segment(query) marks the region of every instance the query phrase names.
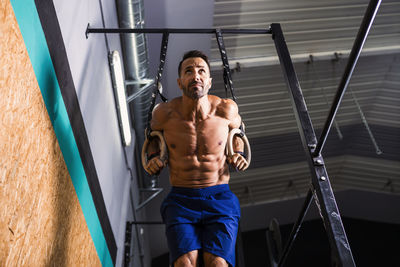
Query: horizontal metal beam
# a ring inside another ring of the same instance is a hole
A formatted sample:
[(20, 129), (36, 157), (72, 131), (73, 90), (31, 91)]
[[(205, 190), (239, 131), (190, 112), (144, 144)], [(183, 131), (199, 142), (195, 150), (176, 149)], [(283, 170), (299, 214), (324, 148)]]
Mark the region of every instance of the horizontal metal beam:
[(153, 199), (159, 194), (163, 191), (163, 188), (143, 188), (138, 190), (141, 192), (153, 192), (150, 197), (145, 200), (137, 206), (136, 211), (137, 211), (144, 207), (145, 206)]
[[(313, 56), (314, 62), (321, 61), (328, 61), (335, 59), (335, 53), (340, 55), (340, 59), (347, 59), (352, 49), (347, 49), (345, 50), (335, 50), (323, 52), (294, 54), (291, 54), (292, 62), (295, 63), (304, 63), (308, 61), (311, 54)], [(262, 56), (242, 58), (238, 58), (230, 57), (229, 61), (235, 63), (233, 64), (239, 63), (242, 68), (259, 67), (264, 66), (279, 65), (279, 57), (275, 55), (269, 56)], [(374, 56), (379, 55), (379, 56), (391, 54), (400, 54), (400, 45), (389, 45), (391, 46), (369, 47), (364, 47), (362, 51), (360, 56)], [(221, 60), (217, 60), (210, 60), (210, 66), (212, 71), (223, 70)]]
[(144, 225), (164, 225), (164, 223), (160, 221), (131, 221), (127, 223), (130, 223), (128, 224)]
[[(202, 28), (196, 29), (174, 28), (90, 28), (89, 23), (86, 30), (86, 38), (88, 38), (89, 33), (109, 33), (113, 34), (118, 33), (120, 34), (137, 33), (162, 34), (164, 33), (171, 34), (215, 34), (217, 30), (216, 28)], [(221, 33), (226, 34), (271, 34), (271, 29), (220, 29)]]
[[(129, 103), (131, 102), (138, 97), (149, 90), (153, 85), (154, 87), (154, 82), (151, 82), (147, 84), (141, 88), (140, 89), (140, 90), (133, 94), (127, 97), (127, 103)], [(131, 85), (131, 83), (126, 83), (126, 85)]]

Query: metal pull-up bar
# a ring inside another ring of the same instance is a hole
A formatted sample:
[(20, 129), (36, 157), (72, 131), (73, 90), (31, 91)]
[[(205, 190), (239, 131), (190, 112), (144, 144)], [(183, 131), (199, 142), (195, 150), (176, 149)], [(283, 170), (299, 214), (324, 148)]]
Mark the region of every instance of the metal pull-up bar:
[[(218, 29), (214, 28), (189, 29), (177, 28), (117, 28), (90, 28), (90, 25), (88, 24), (85, 34), (87, 39), (90, 33), (119, 33), (123, 34), (134, 33), (139, 33), (158, 34), (162, 33), (173, 34), (215, 34)], [(219, 31), (223, 34), (270, 34), (272, 33), (270, 29), (220, 29)]]

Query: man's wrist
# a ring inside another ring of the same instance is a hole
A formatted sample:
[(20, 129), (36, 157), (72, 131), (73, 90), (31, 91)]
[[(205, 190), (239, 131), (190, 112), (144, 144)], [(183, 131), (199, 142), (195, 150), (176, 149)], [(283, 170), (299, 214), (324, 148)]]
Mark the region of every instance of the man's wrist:
[(244, 152), (242, 151), (235, 151), (233, 152), (239, 154), (243, 157), (246, 158), (246, 156)]

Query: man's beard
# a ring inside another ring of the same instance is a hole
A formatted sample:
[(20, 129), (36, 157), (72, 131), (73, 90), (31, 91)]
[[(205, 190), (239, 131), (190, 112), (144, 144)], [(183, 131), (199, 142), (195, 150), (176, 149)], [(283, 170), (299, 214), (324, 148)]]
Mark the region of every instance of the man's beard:
[(197, 85), (197, 89), (195, 90), (191, 90), (191, 87), (197, 83), (192, 83), (185, 87), (183, 89), (183, 94), (188, 97), (192, 99), (199, 99), (205, 95), (206, 95), (204, 86), (203, 86), (200, 84)]

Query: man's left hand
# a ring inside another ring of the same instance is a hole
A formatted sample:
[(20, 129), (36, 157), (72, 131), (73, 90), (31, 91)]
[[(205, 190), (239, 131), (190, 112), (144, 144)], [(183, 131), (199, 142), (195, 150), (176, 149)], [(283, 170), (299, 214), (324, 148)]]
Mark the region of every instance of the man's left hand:
[(240, 171), (243, 171), (248, 165), (247, 161), (246, 160), (242, 155), (238, 153), (234, 153), (230, 159), (228, 159), (228, 162), (235, 168)]

